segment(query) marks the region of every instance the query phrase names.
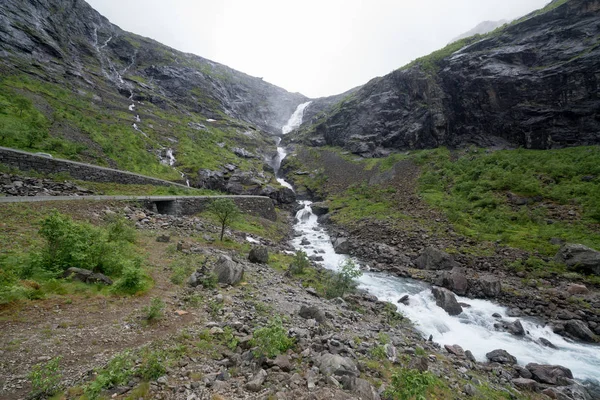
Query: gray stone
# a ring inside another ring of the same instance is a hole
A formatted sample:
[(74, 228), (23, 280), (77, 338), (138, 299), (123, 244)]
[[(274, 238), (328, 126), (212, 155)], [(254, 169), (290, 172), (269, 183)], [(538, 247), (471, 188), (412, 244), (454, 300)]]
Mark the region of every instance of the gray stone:
[(218, 277), (218, 282), (223, 284), (234, 285), (240, 282), (243, 277), (244, 272), (244, 268), (242, 265), (235, 262), (230, 258), (226, 256), (221, 255), (213, 268), (213, 273)]
[(349, 358), (328, 353), (326, 353), (317, 358), (316, 363), (321, 373), (325, 375), (331, 375), (342, 376), (346, 375), (355, 377), (359, 375), (358, 369), (354, 362)]
[(308, 319), (313, 319), (320, 323), (326, 322), (326, 317), (324, 312), (316, 306), (308, 306), (302, 305), (299, 311), (299, 315), (303, 318)]
[(516, 378), (511, 381), (515, 386), (521, 389), (523, 389), (531, 391), (535, 391), (538, 387), (538, 383), (534, 380), (525, 378)]
[(92, 271), (85, 269), (70, 267), (63, 273), (62, 277), (70, 279), (79, 281), (90, 284), (100, 283), (106, 285), (112, 285), (113, 283), (111, 279), (105, 275), (100, 273), (95, 273)]
[(555, 261), (566, 264), (571, 269), (582, 272), (596, 275), (600, 275), (600, 252), (580, 244), (566, 244), (559, 250), (555, 257)]
[(414, 262), (415, 266), (420, 269), (433, 270), (450, 270), (458, 266), (451, 255), (433, 247), (427, 247), (424, 251)]
[(268, 251), (266, 247), (253, 247), (250, 252), (248, 258), (249, 261), (253, 263), (266, 264), (267, 264), (269, 259), (269, 255)]
[(311, 204), (311, 208), (314, 214), (318, 216), (321, 216), (329, 213), (329, 206), (327, 203), (321, 202), (317, 202), (319, 203), (313, 203)]
[(448, 289), (459, 295), (466, 295), (468, 288), (468, 281), (465, 274), (464, 269), (459, 267), (454, 267), (451, 271), (447, 271), (442, 273), (442, 275), (438, 278), (437, 285)]
[(267, 372), (263, 369), (262, 369), (252, 377), (249, 382), (245, 385), (246, 389), (252, 392), (259, 392), (262, 388), (262, 386), (267, 376)]
[(557, 365), (547, 365), (534, 363), (530, 363), (525, 366), (531, 372), (533, 379), (539, 382), (554, 385), (556, 385), (563, 381), (564, 381), (564, 378), (574, 379), (571, 370), (565, 367)]
[(583, 321), (577, 320), (571, 320), (566, 322), (565, 327), (565, 331), (574, 337), (583, 341), (592, 343), (596, 341), (596, 337), (594, 334), (587, 326)]
[(491, 362), (495, 362), (503, 364), (515, 364), (517, 363), (517, 359), (506, 351), (502, 349), (496, 349), (486, 354), (486, 358), (488, 358)]
[(481, 288), (485, 296), (489, 298), (494, 298), (500, 295), (502, 290), (501, 282), (498, 277), (488, 275), (479, 279), (479, 283), (481, 284)]
[(459, 315), (463, 311), (461, 306), (458, 303), (454, 294), (446, 289), (433, 286), (431, 290), (436, 300), (436, 305), (442, 308), (450, 315)]
[(337, 237), (333, 242), (334, 251), (339, 254), (348, 254), (350, 250), (350, 243), (347, 238), (341, 237)]

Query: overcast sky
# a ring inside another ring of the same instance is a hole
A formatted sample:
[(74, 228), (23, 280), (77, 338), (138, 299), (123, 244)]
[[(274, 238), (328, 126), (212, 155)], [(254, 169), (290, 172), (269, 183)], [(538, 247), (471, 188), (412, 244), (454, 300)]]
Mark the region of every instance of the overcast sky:
[(316, 97), (340, 93), (366, 82), (374, 77), (384, 75), (414, 59), (444, 46), (453, 38), (487, 20), (512, 19), (544, 6), (550, 0), (295, 0), (131, 0), (86, 0), (98, 11), (123, 29), (152, 38), (169, 46), (219, 62), (251, 75), (260, 77), (289, 91), (302, 93), (310, 97)]

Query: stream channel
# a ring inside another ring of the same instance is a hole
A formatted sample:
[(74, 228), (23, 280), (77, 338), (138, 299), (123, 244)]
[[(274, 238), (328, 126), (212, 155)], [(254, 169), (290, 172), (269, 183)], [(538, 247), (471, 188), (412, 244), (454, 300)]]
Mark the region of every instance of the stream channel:
[[(487, 361), (485, 354), (496, 349), (504, 349), (517, 358), (519, 365), (530, 363), (561, 365), (571, 369), (575, 378), (582, 380), (590, 380), (598, 384), (600, 375), (600, 346), (574, 342), (552, 332), (550, 328), (534, 318), (519, 317), (527, 334), (521, 338), (506, 332), (497, 331), (493, 325), (499, 321), (491, 315), (496, 313), (501, 315), (504, 321), (513, 321), (518, 318), (507, 317), (507, 308), (489, 301), (456, 296), (459, 302), (468, 303), (471, 307), (465, 309), (457, 316), (451, 316), (436, 304), (429, 284), (411, 279), (401, 278), (384, 273), (368, 271), (368, 265), (362, 263), (363, 275), (358, 279), (359, 287), (378, 297), (381, 301), (388, 301), (397, 305), (399, 311), (413, 322), (417, 330), (427, 339), (431, 334), (434, 341), (443, 346), (457, 344), (466, 350), (470, 350), (478, 361)], [(316, 255), (324, 258), (320, 265), (331, 270), (338, 270), (340, 266), (349, 256), (335, 253), (330, 236), (317, 220), (317, 216), (312, 212), (311, 201), (303, 200), (298, 202), (304, 207), (297, 212), (294, 229), (301, 234), (292, 240), (292, 244), (295, 249), (304, 251), (309, 256)], [(282, 135), (287, 134), (300, 126), (304, 110), (311, 102), (300, 104), (288, 122), (282, 129)], [(273, 166), (278, 180), (282, 185), (292, 188), (279, 174), (281, 162), (288, 153), (283, 147), (277, 147), (277, 154), (273, 160)], [(409, 295), (409, 306), (397, 302), (405, 293)], [(540, 337), (549, 340), (556, 348), (547, 347), (540, 343)], [(278, 136), (277, 145), (282, 140)]]

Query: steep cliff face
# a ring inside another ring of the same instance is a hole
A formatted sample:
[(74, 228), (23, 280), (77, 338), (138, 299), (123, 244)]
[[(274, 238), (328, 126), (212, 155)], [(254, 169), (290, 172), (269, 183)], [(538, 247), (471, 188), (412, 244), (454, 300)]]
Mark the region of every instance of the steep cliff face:
[(533, 14), (499, 32), (459, 42), (383, 77), (372, 80), (355, 93), (321, 113), (314, 124), (304, 126), (300, 135), (306, 143), (314, 145), (333, 145), (345, 147), (355, 153), (370, 156), (382, 155), (394, 149), (430, 148), (443, 145), (456, 146), (470, 143), (486, 146), (520, 146), (539, 149), (600, 143), (600, 0), (571, 0), (546, 12)]
[(124, 31), (112, 24), (82, 0), (5, 0), (0, 3), (0, 62), (8, 71), (16, 69), (37, 75), (52, 82), (66, 76), (73, 85), (119, 91), (126, 98), (132, 95), (134, 100), (151, 102), (164, 108), (168, 103), (186, 108), (193, 112), (201, 112), (210, 118), (224, 115), (253, 124), (261, 130), (272, 133), (278, 133), (298, 104), (307, 99), (302, 95), (289, 93), (283, 89), (225, 66), (197, 56), (180, 52), (151, 40)]

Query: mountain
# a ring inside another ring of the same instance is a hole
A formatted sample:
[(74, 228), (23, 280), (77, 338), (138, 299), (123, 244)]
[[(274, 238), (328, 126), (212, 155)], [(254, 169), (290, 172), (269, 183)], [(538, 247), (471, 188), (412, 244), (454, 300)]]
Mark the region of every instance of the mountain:
[(456, 37), (449, 42), (451, 43), (470, 37), (474, 35), (481, 35), (486, 34), (505, 24), (510, 21), (504, 20), (500, 20), (498, 21), (486, 21), (482, 22), (472, 29)]
[(227, 162), (240, 170), (262, 171), (265, 157), (275, 150), (271, 135), (277, 134), (298, 105), (307, 100), (302, 94), (288, 92), (267, 82), (198, 56), (177, 51), (150, 39), (126, 32), (111, 23), (82, 0), (5, 0), (0, 3), (0, 122), (0, 145), (52, 153), (57, 156), (100, 164), (175, 180), (182, 179), (176, 168), (193, 181), (199, 169), (218, 169)]
[(355, 92), (322, 111), (310, 123), (303, 126), (297, 138), (310, 145), (330, 145), (343, 147), (355, 153), (367, 156), (383, 155), (395, 150), (471, 144), (486, 146), (522, 146), (527, 148), (540, 149), (600, 143), (600, 101), (598, 96), (600, 61), (600, 28), (599, 19), (600, 1), (594, 0), (553, 1), (546, 7), (485, 36), (474, 36), (454, 43), (383, 77), (373, 79)]

